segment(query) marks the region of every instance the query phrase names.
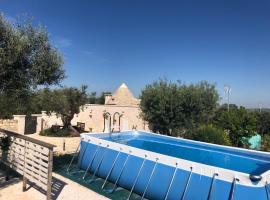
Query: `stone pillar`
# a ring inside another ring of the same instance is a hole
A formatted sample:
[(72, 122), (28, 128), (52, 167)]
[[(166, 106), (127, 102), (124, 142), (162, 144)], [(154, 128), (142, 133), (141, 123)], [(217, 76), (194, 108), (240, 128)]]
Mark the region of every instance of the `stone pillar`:
[(25, 131), (25, 119), (26, 115), (13, 115), (15, 121), (16, 119), (18, 123), (18, 133), (24, 135)]

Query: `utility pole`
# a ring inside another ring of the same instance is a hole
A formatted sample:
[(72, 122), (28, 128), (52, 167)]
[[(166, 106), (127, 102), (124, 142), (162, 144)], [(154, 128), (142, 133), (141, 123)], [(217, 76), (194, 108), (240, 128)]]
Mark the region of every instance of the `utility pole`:
[(230, 98), (231, 90), (231, 86), (229, 85), (225, 85), (224, 88), (225, 93), (227, 96), (227, 109), (229, 113)]

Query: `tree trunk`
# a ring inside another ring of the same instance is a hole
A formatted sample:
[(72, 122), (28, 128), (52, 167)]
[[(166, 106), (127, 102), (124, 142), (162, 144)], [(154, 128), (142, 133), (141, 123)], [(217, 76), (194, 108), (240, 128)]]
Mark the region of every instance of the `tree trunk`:
[(72, 131), (77, 135), (79, 135), (79, 133), (76, 129), (72, 127), (71, 122), (71, 121), (73, 118), (74, 114), (69, 114), (71, 115), (62, 115), (61, 117), (63, 124), (63, 129), (68, 129)]
[(64, 128), (69, 128), (71, 125), (71, 120), (73, 119), (73, 115), (62, 115), (61, 117), (63, 124), (63, 128), (66, 129)]

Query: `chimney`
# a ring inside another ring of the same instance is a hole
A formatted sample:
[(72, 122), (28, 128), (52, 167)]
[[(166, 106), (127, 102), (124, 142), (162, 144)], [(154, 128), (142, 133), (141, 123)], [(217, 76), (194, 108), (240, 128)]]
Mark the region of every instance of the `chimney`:
[(105, 97), (105, 104), (108, 104), (112, 97), (112, 95), (110, 94), (106, 94)]

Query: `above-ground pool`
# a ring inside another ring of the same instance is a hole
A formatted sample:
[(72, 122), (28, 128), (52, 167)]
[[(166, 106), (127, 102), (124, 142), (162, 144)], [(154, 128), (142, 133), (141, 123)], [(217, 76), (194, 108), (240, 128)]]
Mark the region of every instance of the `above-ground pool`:
[[(142, 198), (155, 199), (215, 199), (219, 200), (228, 199), (240, 199), (246, 200), (251, 199), (266, 200), (270, 200), (270, 188), (269, 184), (270, 178), (270, 154), (256, 151), (210, 144), (183, 139), (170, 137), (146, 132), (132, 131), (118, 133), (86, 134), (81, 134), (81, 144), (78, 165), (85, 172), (82, 178), (85, 179), (91, 177), (90, 182), (95, 180), (94, 177), (100, 177), (104, 179), (103, 188), (109, 192), (114, 192), (118, 186), (130, 190), (130, 199), (133, 193), (139, 194)], [(109, 182), (114, 183), (113, 187), (108, 188), (107, 183)]]

